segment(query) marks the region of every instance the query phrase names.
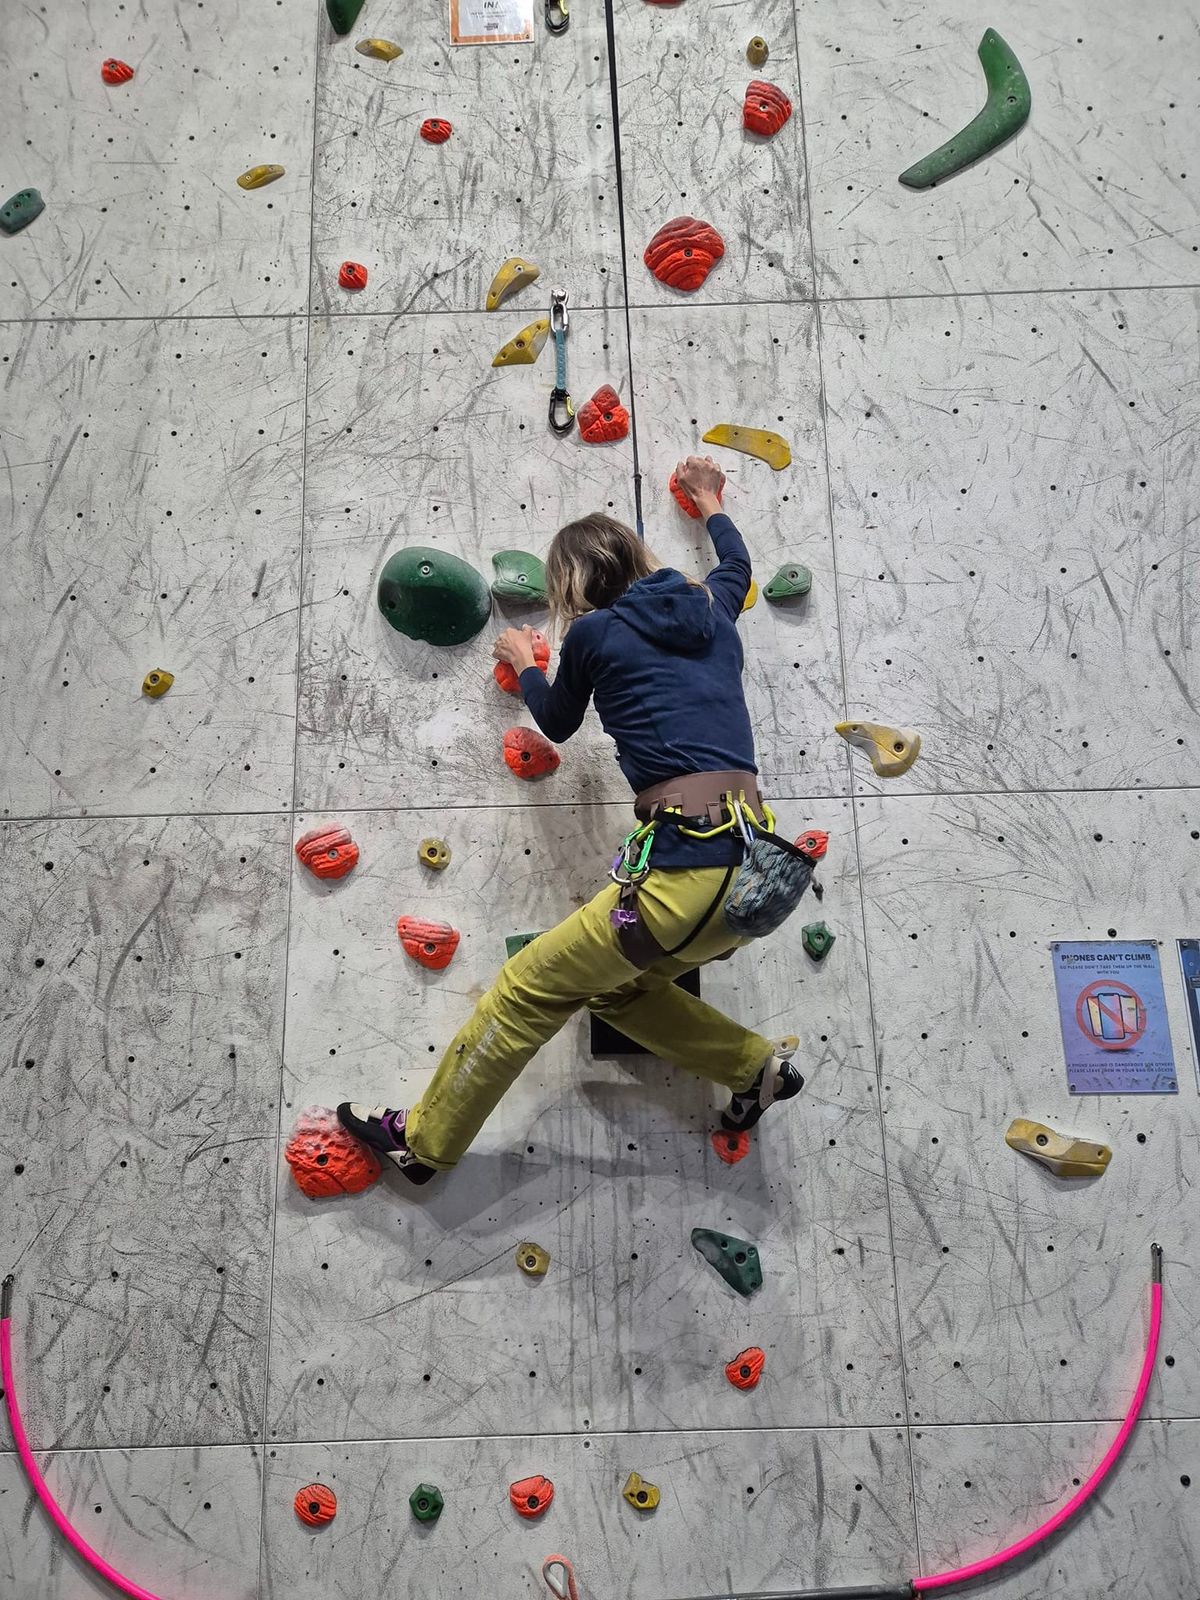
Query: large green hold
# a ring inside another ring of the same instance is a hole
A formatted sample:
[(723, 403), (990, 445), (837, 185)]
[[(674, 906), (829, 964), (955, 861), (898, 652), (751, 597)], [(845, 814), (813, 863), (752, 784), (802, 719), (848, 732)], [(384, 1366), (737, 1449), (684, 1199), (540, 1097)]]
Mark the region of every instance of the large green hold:
[(691, 1243), (733, 1289), (744, 1297), (748, 1297), (763, 1284), (763, 1277), (757, 1248), (753, 1244), (730, 1235), (696, 1227), (691, 1233)]
[(812, 578), (810, 570), (798, 563), (789, 563), (780, 567), (763, 591), (765, 598), (772, 602), (778, 602), (807, 595), (811, 590)]
[(984, 71), (988, 92), (983, 109), (956, 135), (900, 174), (899, 181), (914, 189), (929, 188), (992, 151), (1018, 130), (1028, 118), (1031, 107), (1030, 85), (1017, 57), (999, 34), (989, 27), (984, 34), (977, 51)]
[(17, 192), (6, 201), (0, 209), (0, 230), (9, 235), (15, 234), (30, 224), (44, 209), (44, 201), (39, 191), (35, 188), (30, 187)]
[(491, 596), (483, 579), (469, 564), (450, 554), (425, 547), (407, 547), (390, 556), (380, 576), (377, 593), (379, 609), (392, 627), (412, 638), (443, 646), (460, 644), (474, 637), (487, 623), (491, 610)]
[(357, 21), (366, 0), (326, 0), (326, 10), (334, 30), (341, 35), (347, 34)]
[(495, 574), (490, 590), (495, 598), (541, 603), (547, 599), (545, 568), (541, 560), (530, 553), (515, 549), (501, 551), (492, 557)]

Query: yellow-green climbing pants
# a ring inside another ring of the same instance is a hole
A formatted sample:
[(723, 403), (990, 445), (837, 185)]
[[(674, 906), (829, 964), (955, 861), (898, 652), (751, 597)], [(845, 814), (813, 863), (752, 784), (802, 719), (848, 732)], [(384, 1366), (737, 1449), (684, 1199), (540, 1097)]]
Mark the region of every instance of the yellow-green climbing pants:
[[(730, 933), (717, 909), (683, 951), (642, 971), (623, 955), (609, 918), (619, 893), (612, 883), (585, 905), (509, 959), (445, 1054), (425, 1095), (408, 1114), (406, 1133), (409, 1148), (421, 1162), (438, 1169), (450, 1169), (467, 1150), (487, 1118), (530, 1059), (583, 1005), (656, 1055), (736, 1091), (747, 1089), (772, 1054), (773, 1044), (673, 984), (675, 978), (748, 942)], [(639, 914), (660, 945), (668, 951), (685, 940), (710, 908), (726, 874), (723, 868), (653, 870), (638, 892)]]

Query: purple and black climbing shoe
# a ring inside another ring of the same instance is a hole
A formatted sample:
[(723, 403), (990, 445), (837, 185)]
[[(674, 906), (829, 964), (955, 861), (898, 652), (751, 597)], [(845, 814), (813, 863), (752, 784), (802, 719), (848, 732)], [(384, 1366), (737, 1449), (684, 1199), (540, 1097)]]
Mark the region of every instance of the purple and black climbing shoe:
[(368, 1108), (356, 1103), (344, 1102), (337, 1106), (337, 1116), (340, 1123), (348, 1132), (390, 1161), (407, 1180), (418, 1185), (426, 1183), (436, 1175), (436, 1169), (421, 1163), (409, 1149), (405, 1137), (406, 1111), (382, 1107)]
[(730, 1107), (722, 1116), (722, 1126), (731, 1132), (753, 1128), (771, 1105), (795, 1097), (805, 1085), (803, 1076), (790, 1060), (800, 1043), (794, 1035), (778, 1042), (771, 1058), (764, 1066), (748, 1089), (733, 1095)]

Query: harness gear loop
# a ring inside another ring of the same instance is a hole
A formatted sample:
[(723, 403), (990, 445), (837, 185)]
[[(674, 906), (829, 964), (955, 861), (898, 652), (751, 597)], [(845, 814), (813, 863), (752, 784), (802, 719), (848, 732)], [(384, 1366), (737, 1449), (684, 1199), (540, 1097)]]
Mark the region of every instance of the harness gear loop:
[(569, 0), (545, 0), (545, 23), (548, 31), (556, 35), (564, 33), (568, 29), (570, 21), (569, 10)]
[(569, 322), (567, 307), (568, 291), (554, 287), (551, 291), (550, 326), (555, 345), (555, 384), (550, 397), (548, 419), (551, 430), (562, 437), (570, 432), (575, 423), (575, 408), (567, 387), (566, 368), (566, 341)]

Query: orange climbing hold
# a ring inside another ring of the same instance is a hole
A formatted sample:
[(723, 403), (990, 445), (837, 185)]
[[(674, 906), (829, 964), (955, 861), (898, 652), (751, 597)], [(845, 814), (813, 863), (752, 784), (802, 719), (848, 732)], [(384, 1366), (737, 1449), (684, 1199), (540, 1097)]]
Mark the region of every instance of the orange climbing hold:
[(341, 826), (332, 826), (307, 832), (295, 844), (295, 854), (302, 864), (317, 877), (323, 879), (339, 879), (347, 875), (355, 866), (359, 858), (359, 850), (348, 830)]
[(130, 81), (134, 75), (134, 69), (124, 62), (116, 58), (108, 58), (101, 65), (101, 75), (104, 82), (110, 85), (119, 85)]
[(792, 115), (792, 103), (786, 94), (776, 86), (761, 80), (754, 80), (747, 86), (743, 108), (743, 124), (745, 129), (763, 137), (771, 137), (780, 130)]
[(795, 838), (794, 844), (797, 849), (814, 862), (821, 860), (825, 855), (828, 847), (829, 836), (826, 831), (818, 829), (809, 829)]
[(509, 1489), (510, 1500), (515, 1510), (523, 1517), (531, 1519), (541, 1516), (552, 1502), (554, 1495), (554, 1487), (552, 1482), (543, 1476), (536, 1475), (512, 1484)]
[(300, 1489), (295, 1496), (294, 1507), (297, 1516), (308, 1526), (318, 1526), (326, 1524), (334, 1518), (337, 1508), (337, 1500), (332, 1490), (319, 1483), (313, 1483)]
[(689, 216), (683, 216), (671, 220), (660, 228), (646, 247), (643, 260), (654, 276), (665, 285), (686, 292), (692, 292), (700, 287), (724, 253), (724, 243), (721, 236), (711, 224)]
[(432, 144), (443, 144), (450, 138), (452, 131), (452, 126), (449, 121), (439, 118), (427, 118), (422, 123), (419, 130), (420, 136), (423, 140)]
[(585, 442), (596, 444), (614, 442), (627, 437), (629, 430), (629, 416), (615, 390), (606, 383), (578, 409), (577, 422), (581, 436)]
[[(493, 669), (493, 676), (499, 687), (507, 693), (514, 695), (520, 695), (520, 685), (518, 676), (514, 668), (508, 662), (497, 662)], [(551, 652), (549, 642), (541, 632), (534, 630), (532, 643), (535, 665), (545, 672), (549, 664)]]
[(712, 1148), (720, 1160), (729, 1165), (737, 1164), (749, 1153), (751, 1146), (751, 1138), (749, 1130), (729, 1131), (721, 1129), (713, 1132), (711, 1136)]
[(450, 925), (402, 915), (397, 922), (397, 931), (406, 953), (429, 970), (443, 970), (449, 965), (460, 942), (460, 932)]
[(537, 779), (555, 771), (560, 764), (560, 757), (554, 745), (536, 730), (523, 727), (513, 727), (506, 731), (504, 738), (504, 759), (509, 768), (517, 777), (527, 780)]
[(740, 1390), (748, 1390), (756, 1387), (761, 1377), (765, 1363), (765, 1354), (760, 1347), (750, 1347), (733, 1358), (725, 1367), (725, 1374), (731, 1384)]
[[(670, 492), (682, 510), (690, 517), (694, 519), (699, 519), (700, 513), (694, 503), (684, 490), (678, 484), (674, 470), (670, 477), (668, 485)], [(717, 499), (720, 504), (723, 498), (723, 485), (717, 489)]]
[(380, 1177), (380, 1163), (370, 1147), (353, 1138), (338, 1123), (335, 1112), (327, 1107), (311, 1106), (300, 1113), (285, 1149), (285, 1157), (298, 1187), (310, 1198), (326, 1198), (359, 1193), (371, 1186)]
[(341, 264), (338, 279), (339, 285), (348, 290), (360, 290), (366, 287), (368, 279), (368, 269), (358, 262), (346, 261)]

